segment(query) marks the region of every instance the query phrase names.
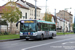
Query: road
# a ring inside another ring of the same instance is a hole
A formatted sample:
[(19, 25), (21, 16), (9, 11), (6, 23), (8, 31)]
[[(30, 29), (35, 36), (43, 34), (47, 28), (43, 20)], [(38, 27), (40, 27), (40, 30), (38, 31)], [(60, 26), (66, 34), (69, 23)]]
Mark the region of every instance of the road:
[(28, 40), (30, 41), (22, 40), (8, 41), (6, 42), (0, 42), (0, 50), (75, 50), (75, 34), (71, 34), (73, 35), (63, 35), (54, 37), (54, 39), (50, 39), (40, 40)]

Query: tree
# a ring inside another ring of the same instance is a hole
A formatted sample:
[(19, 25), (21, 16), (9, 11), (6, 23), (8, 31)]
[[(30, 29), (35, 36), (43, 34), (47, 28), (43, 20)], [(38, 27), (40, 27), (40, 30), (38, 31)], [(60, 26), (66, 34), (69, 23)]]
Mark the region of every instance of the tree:
[(4, 10), (3, 8), (3, 13), (2, 18), (11, 23), (10, 28), (10, 33), (12, 30), (12, 24), (13, 22), (17, 22), (22, 16), (21, 11), (19, 10), (20, 9), (15, 6), (5, 6)]
[(44, 21), (46, 17), (46, 21), (50, 21), (51, 23), (52, 15), (48, 13), (45, 13), (44, 18), (43, 16)]
[(72, 25), (73, 30), (74, 32), (74, 22)]

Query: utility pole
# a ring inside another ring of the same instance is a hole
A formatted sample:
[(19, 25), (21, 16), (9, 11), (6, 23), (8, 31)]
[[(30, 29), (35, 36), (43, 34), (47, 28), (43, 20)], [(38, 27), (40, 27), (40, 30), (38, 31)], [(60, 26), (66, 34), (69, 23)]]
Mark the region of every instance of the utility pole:
[(46, 6), (45, 10), (46, 8), (45, 16), (45, 20), (46, 22), (47, 12), (47, 0), (46, 1)]
[(63, 23), (64, 21), (63, 27), (64, 25), (63, 29), (63, 33), (65, 36), (65, 9), (64, 11), (64, 20)]
[[(74, 35), (75, 33), (75, 15), (74, 16)], [(75, 14), (75, 12), (73, 13)], [(74, 11), (75, 11), (75, 10), (74, 9)]]
[(74, 17), (74, 35), (75, 33), (75, 15)]
[(56, 22), (56, 8), (55, 10), (55, 24)]
[(37, 0), (35, 0), (35, 20), (36, 18), (36, 8), (37, 10), (36, 4)]

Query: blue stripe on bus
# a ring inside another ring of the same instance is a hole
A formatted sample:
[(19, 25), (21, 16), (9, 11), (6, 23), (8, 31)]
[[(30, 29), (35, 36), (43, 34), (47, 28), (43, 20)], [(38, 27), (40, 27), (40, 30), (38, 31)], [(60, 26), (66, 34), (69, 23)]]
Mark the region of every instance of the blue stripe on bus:
[[(28, 35), (28, 32), (23, 32), (23, 35)], [(30, 32), (30, 35), (33, 35), (33, 32)]]

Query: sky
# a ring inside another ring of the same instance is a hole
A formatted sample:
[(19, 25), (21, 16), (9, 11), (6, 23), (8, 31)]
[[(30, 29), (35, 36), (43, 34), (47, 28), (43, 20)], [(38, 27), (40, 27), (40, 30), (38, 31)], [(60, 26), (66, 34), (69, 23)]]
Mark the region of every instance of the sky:
[[(75, 17), (74, 13), (75, 15), (74, 10), (75, 12), (75, 0), (47, 0), (47, 11), (53, 14), (55, 14), (55, 10), (56, 8), (56, 13), (60, 11), (60, 10), (64, 10), (65, 8), (69, 8), (67, 9), (69, 13), (70, 11)], [(41, 8), (41, 13), (44, 13), (46, 10), (46, 0), (37, 0), (36, 4), (37, 3), (36, 5)], [(8, 0), (0, 0), (0, 6), (1, 6), (8, 2)], [(35, 0), (26, 0), (26, 1), (31, 3), (35, 5)], [(13, 0), (15, 1), (17, 0)], [(69, 9), (70, 8), (72, 9)]]
[[(54, 13), (54, 9), (56, 9), (56, 12), (59, 12), (59, 10), (64, 10), (66, 8), (70, 8), (72, 9), (68, 9), (68, 13), (69, 12), (71, 11), (73, 15), (74, 12), (73, 12), (75, 8), (75, 1), (73, 0), (47, 0), (47, 11), (48, 11), (53, 14)], [(41, 8), (42, 10), (41, 11), (43, 14), (46, 10), (45, 7), (46, 9), (45, 5), (46, 7), (46, 0), (37, 0), (37, 6)], [(0, 0), (0, 6), (1, 6), (9, 1), (10, 0)], [(35, 0), (26, 0), (26, 1), (31, 3), (35, 5)], [(17, 0), (13, 0), (15, 1)]]

